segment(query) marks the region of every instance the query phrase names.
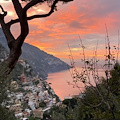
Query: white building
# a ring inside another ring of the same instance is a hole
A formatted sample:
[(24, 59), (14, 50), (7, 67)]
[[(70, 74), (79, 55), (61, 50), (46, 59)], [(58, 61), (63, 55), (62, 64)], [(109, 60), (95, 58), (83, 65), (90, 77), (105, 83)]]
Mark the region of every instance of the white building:
[(18, 93), (16, 96), (16, 97), (19, 101), (21, 99), (22, 101), (23, 97), (23, 93)]

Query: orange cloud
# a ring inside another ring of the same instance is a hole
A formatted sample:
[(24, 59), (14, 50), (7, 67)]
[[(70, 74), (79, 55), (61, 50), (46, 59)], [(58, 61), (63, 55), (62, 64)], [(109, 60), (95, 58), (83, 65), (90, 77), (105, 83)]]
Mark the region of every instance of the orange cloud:
[[(120, 6), (119, 8), (120, 1), (118, 0), (115, 1), (111, 0), (81, 0), (75, 0), (72, 2), (64, 5), (60, 4), (58, 4), (58, 11), (56, 11), (50, 16), (46, 18), (38, 19), (30, 21), (29, 22), (30, 29), (30, 33), (26, 40), (26, 42), (27, 42), (38, 47), (43, 50), (61, 58), (67, 58), (68, 50), (67, 44), (71, 44), (72, 45), (72, 49), (75, 56), (75, 59), (79, 59), (79, 55), (77, 51), (78, 47), (75, 47), (80, 43), (78, 35), (78, 33), (81, 37), (85, 46), (89, 49), (86, 54), (88, 55), (86, 56), (92, 56), (92, 52), (96, 45), (97, 41), (99, 41), (99, 47), (98, 49), (104, 53), (104, 41), (106, 32), (105, 27), (105, 23), (107, 24), (108, 30), (110, 37), (111, 43), (116, 44), (117, 34), (117, 30), (119, 29), (120, 25), (120, 15), (119, 17), (120, 10)], [(6, 3), (2, 1), (0, 1), (0, 2), (5, 8), (8, 12), (8, 16), (5, 21), (9, 21), (12, 18), (16, 18), (15, 13), (13, 7), (10, 3), (11, 2)], [(37, 8), (35, 7), (30, 10), (29, 9), (28, 15), (37, 14), (41, 14), (46, 13), (49, 11), (49, 7), (45, 7), (47, 6), (45, 5), (39, 7), (38, 9), (39, 5)], [(18, 28), (13, 26), (12, 30), (16, 37), (17, 32), (16, 34), (16, 32)], [(102, 56), (100, 52), (97, 56)]]

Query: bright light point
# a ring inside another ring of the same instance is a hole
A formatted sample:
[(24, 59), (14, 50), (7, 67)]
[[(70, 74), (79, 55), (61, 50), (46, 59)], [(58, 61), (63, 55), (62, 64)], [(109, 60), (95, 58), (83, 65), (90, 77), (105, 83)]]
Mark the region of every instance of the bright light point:
[(0, 3), (11, 2), (8, 0), (0, 0)]
[(46, 11), (42, 9), (37, 8), (39, 7), (34, 7), (34, 8), (37, 12), (41, 12), (45, 13)]
[(44, 12), (45, 14), (45, 10), (39, 9), (36, 11), (40, 12)]
[(45, 47), (34, 45), (37, 47), (42, 50), (46, 49), (45, 48)]
[(2, 3), (6, 1), (2, 0), (0, 2)]
[(12, 12), (8, 12), (8, 16), (13, 16), (15, 14)]
[(80, 49), (78, 48), (73, 48), (70, 50), (77, 51)]

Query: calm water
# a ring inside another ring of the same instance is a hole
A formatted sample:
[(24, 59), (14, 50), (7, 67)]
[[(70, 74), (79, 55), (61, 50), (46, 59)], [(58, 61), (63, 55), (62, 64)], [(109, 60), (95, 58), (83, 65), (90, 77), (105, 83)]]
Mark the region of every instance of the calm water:
[[(54, 90), (55, 92), (60, 98), (61, 100), (65, 99), (63, 98), (66, 97), (74, 95), (78, 95), (80, 92), (78, 88), (74, 87), (72, 86), (74, 85), (68, 85), (68, 81), (69, 82), (73, 83), (71, 82), (73, 81), (71, 76), (69, 70), (65, 70), (65, 71), (58, 72), (56, 73), (52, 73), (48, 74), (48, 79), (46, 80), (50, 83), (52, 83), (51, 86)], [(79, 86), (83, 87), (85, 86), (81, 83), (80, 82)], [(100, 71), (101, 76), (103, 73), (103, 71)]]

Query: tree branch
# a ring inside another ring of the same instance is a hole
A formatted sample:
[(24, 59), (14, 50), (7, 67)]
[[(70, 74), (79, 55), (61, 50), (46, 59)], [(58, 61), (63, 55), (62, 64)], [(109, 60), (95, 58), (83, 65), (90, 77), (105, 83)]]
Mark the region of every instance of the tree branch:
[(19, 1), (20, 0), (12, 0), (13, 6), (14, 4), (14, 8), (16, 12), (16, 14), (19, 16), (17, 17), (21, 19), (22, 7)]
[(25, 12), (30, 8), (35, 5), (41, 2), (45, 2), (42, 0), (33, 0), (27, 4), (23, 9)]
[[(48, 0), (33, 0), (27, 4), (24, 8), (25, 11), (26, 11), (33, 6), (39, 3), (42, 3), (46, 1), (46, 2), (49, 2)], [(53, 4), (54, 4), (54, 2), (56, 2), (56, 1), (58, 2), (58, 1), (64, 2), (65, 3), (69, 2), (74, 0), (53, 0)], [(51, 2), (51, 1), (50, 2)]]
[[(22, 45), (24, 41), (24, 40), (28, 34), (29, 32), (28, 24), (28, 20), (31, 20), (37, 18), (41, 18), (50, 16), (54, 11), (56, 7), (56, 4), (60, 1), (65, 2), (69, 2), (74, 0), (53, 0), (53, 3), (52, 3), (50, 11), (48, 13), (41, 15), (34, 15), (27, 17), (27, 10), (33, 6), (39, 3), (41, 3), (46, 1), (48, 0), (33, 0), (30, 2), (23, 8), (22, 7), (19, 1), (20, 0), (12, 0), (15, 10), (18, 16), (18, 19), (12, 20), (6, 24), (10, 27), (13, 23), (14, 24), (20, 22), (21, 29), (21, 33), (19, 37), (16, 39), (20, 45), (21, 47)], [(21, 37), (21, 41), (20, 39)], [(19, 38), (19, 42), (18, 40)]]
[(3, 14), (0, 13), (0, 16), (3, 20), (4, 18), (7, 14), (6, 10), (5, 12), (2, 6), (0, 4), (0, 9), (2, 10)]
[(12, 2), (14, 6), (14, 8), (18, 16), (19, 22), (20, 22), (21, 32), (18, 38), (19, 38), (19, 42), (17, 38), (17, 41), (18, 42), (17, 45), (18, 43), (21, 47), (25, 39), (29, 32), (28, 22), (27, 19), (27, 15), (25, 11), (23, 9), (19, 1), (20, 0), (12, 0)]
[(3, 14), (0, 14), (0, 23), (3, 31), (7, 40), (8, 45), (10, 49), (12, 48), (14, 41), (15, 40), (12, 34), (11, 35), (10, 27), (5, 23), (4, 18), (7, 14), (6, 10), (5, 12), (2, 6), (0, 4), (1, 11), (2, 9)]
[[(50, 16), (54, 11), (57, 3), (58, 3), (58, 0), (55, 0), (51, 7), (50, 11), (48, 13), (40, 15), (35, 15), (28, 17), (27, 16), (27, 20), (31, 20), (37, 18), (41, 18)], [(11, 20), (10, 22), (6, 23), (10, 26), (13, 24), (20, 22), (20, 20), (18, 19), (14, 19), (16, 20)]]

